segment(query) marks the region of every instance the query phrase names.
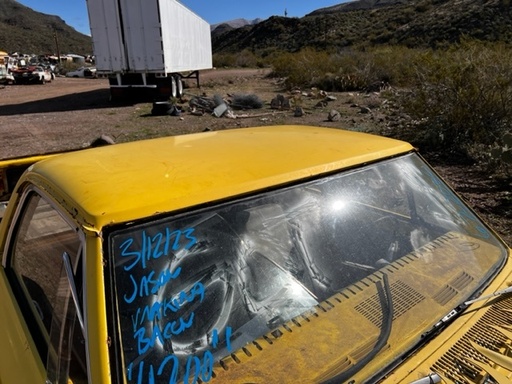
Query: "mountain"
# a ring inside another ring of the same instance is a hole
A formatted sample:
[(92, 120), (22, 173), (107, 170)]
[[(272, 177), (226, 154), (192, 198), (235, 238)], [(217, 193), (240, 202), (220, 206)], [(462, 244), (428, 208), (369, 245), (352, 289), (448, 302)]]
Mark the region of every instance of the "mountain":
[(92, 41), (90, 37), (80, 33), (65, 23), (60, 17), (53, 15), (49, 15), (34, 11), (14, 0), (0, 0), (0, 35), (2, 38), (0, 41), (0, 49), (9, 52), (16, 52), (42, 54), (53, 54), (57, 53), (57, 45), (59, 53), (67, 53), (92, 54)]
[(214, 31), (219, 27), (225, 29), (226, 27), (234, 29), (242, 27), (249, 25), (253, 25), (257, 24), (263, 20), (264, 19), (258, 18), (251, 20), (249, 20), (242, 18), (232, 20), (221, 23), (211, 25), (211, 30)]
[[(302, 18), (282, 17), (274, 16), (264, 20), (249, 20), (239, 19), (216, 25), (212, 32), (213, 53), (235, 53), (249, 49), (260, 55), (269, 55), (276, 51), (294, 52), (306, 47), (337, 52), (347, 47), (398, 44), (414, 47), (442, 47), (458, 41), (463, 37), (512, 43), (512, 0), (358, 0), (316, 10)], [(57, 53), (57, 42), (61, 53), (91, 54), (92, 50), (91, 38), (76, 31), (57, 16), (36, 12), (14, 0), (0, 0), (0, 49), (8, 52), (19, 51), (25, 53)]]
[(347, 47), (366, 45), (398, 44), (414, 47), (438, 47), (448, 45), (467, 37), (490, 41), (512, 42), (512, 9), (510, 0), (360, 0), (317, 10), (302, 18), (272, 17), (253, 26), (247, 26), (212, 35), (213, 53), (235, 53), (247, 48), (261, 55), (270, 54), (277, 50), (294, 52), (306, 47), (329, 50), (335, 52)]
[(326, 14), (330, 13), (343, 12), (353, 11), (358, 10), (368, 10), (388, 6), (393, 6), (401, 4), (407, 4), (409, 0), (360, 0), (356, 1), (352, 1), (316, 10), (305, 16), (310, 16)]

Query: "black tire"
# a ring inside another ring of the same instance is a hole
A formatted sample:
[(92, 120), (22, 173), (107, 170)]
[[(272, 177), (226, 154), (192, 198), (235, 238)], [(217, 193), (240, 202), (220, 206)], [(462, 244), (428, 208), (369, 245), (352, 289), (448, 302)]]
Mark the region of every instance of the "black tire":
[(166, 101), (159, 101), (153, 103), (153, 108), (152, 106), (151, 114), (154, 116), (159, 116), (168, 115), (170, 110), (173, 106), (170, 102)]

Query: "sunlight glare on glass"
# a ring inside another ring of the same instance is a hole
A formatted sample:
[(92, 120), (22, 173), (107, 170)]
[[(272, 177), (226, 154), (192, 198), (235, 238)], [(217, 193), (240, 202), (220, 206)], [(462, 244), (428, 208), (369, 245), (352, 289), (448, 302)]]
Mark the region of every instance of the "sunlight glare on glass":
[(340, 211), (346, 209), (348, 205), (348, 201), (346, 200), (340, 199), (336, 199), (338, 200), (334, 200), (331, 204), (331, 209), (334, 211)]

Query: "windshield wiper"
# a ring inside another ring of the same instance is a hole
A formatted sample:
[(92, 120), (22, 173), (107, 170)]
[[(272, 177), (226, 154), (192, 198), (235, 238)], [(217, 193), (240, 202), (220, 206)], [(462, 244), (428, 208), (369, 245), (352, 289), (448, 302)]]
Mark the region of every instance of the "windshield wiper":
[(464, 305), (469, 306), (469, 305), (474, 303), (475, 302), (484, 300), (490, 298), (503, 295), (503, 294), (510, 293), (512, 292), (512, 286), (509, 287), (505, 289), (501, 290), (500, 290), (488, 295), (478, 297), (474, 299), (464, 302)]
[(375, 282), (377, 289), (383, 317), (382, 318), (381, 330), (378, 339), (371, 352), (347, 370), (323, 382), (322, 384), (333, 384), (347, 381), (349, 379), (358, 372), (375, 357), (386, 344), (391, 333), (394, 312), (391, 291), (387, 275), (383, 274), (382, 280), (383, 284), (379, 281)]
[(445, 327), (466, 310), (468, 306), (478, 301), (485, 300), (494, 297), (501, 296), (508, 293), (512, 293), (512, 286), (507, 288), (493, 293), (488, 295), (478, 297), (474, 299), (465, 301), (460, 305), (453, 309), (445, 316), (435, 324), (432, 328), (421, 335), (421, 341), (422, 343), (428, 340), (438, 333)]
[(450, 323), (464, 311), (468, 306), (466, 303), (463, 303), (450, 311), (450, 312), (435, 324), (432, 328), (421, 335), (422, 342), (426, 341), (436, 334), (443, 328)]

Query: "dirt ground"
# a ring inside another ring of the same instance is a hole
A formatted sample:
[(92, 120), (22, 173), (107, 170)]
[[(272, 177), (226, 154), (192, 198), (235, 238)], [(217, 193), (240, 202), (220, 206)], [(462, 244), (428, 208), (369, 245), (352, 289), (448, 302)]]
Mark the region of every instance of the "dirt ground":
[[(266, 70), (250, 69), (233, 71), (225, 70), (213, 70), (202, 73), (200, 77), (201, 88), (197, 88), (195, 81), (190, 81), (183, 97), (177, 105), (184, 111), (180, 116), (152, 116), (151, 111), (152, 103), (127, 104), (111, 102), (107, 81), (103, 79), (82, 79), (59, 77), (46, 85), (20, 85), (6, 86), (0, 90), (0, 132), (2, 139), (0, 159), (85, 147), (93, 140), (103, 134), (110, 135), (117, 143), (144, 138), (241, 127), (282, 124), (307, 124), (365, 130), (371, 129), (375, 124), (376, 114), (360, 113), (359, 105), (371, 99), (353, 94), (335, 95), (339, 99), (330, 101), (320, 107), (314, 108), (324, 98), (315, 93), (309, 96), (285, 93), (281, 88), (279, 80), (266, 78)], [(227, 100), (236, 95), (256, 95), (263, 103), (263, 108), (243, 111), (233, 110), (240, 118), (232, 119), (226, 117), (218, 118), (208, 114), (197, 116), (189, 113), (189, 102), (191, 98), (202, 95), (212, 99), (217, 94)], [(270, 101), (280, 93), (292, 99), (292, 109), (287, 111), (270, 110)], [(342, 122), (328, 122), (327, 117), (331, 108), (341, 112)], [(301, 117), (294, 117), (294, 106), (301, 106), (307, 114)]]
[[(10, 85), (0, 88), (0, 160), (30, 155), (76, 149), (88, 146), (91, 142), (102, 135), (108, 135), (118, 143), (146, 138), (253, 126), (288, 124), (313, 125), (347, 129), (366, 132), (386, 134), (400, 123), (400, 117), (393, 103), (378, 92), (364, 94), (352, 93), (332, 93), (328, 98), (317, 90), (299, 90), (291, 93), (283, 90), (280, 79), (267, 78), (267, 71), (260, 69), (241, 70), (213, 70), (201, 73), (199, 89), (193, 80), (186, 84), (185, 95), (177, 104), (181, 112), (178, 116), (155, 116), (151, 113), (152, 103), (122, 103), (110, 101), (108, 82), (104, 79), (80, 79), (60, 77), (44, 85)], [(512, 245), (512, 187), (509, 181), (498, 180), (470, 165), (449, 165), (433, 160), (434, 167), (508, 243)], [(233, 114), (238, 118), (216, 117), (208, 113), (199, 116), (191, 112), (189, 101), (195, 97), (213, 98), (217, 94), (230, 103), (236, 95), (256, 95), (263, 105), (260, 109), (241, 110), (233, 109)], [(276, 110), (270, 108), (270, 101), (280, 93), (291, 102), (291, 110)], [(340, 121), (328, 121), (328, 115), (331, 110), (339, 111)], [(305, 112), (297, 117), (294, 112), (299, 106)]]

